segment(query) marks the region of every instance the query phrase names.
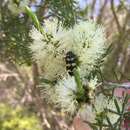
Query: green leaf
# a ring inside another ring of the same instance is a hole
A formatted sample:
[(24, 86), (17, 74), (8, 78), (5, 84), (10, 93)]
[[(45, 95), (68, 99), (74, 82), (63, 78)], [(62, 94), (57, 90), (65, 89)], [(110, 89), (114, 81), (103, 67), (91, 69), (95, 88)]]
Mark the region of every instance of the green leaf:
[(75, 69), (74, 72), (74, 77), (77, 84), (78, 90), (78, 91), (80, 94), (84, 94), (84, 90), (82, 84), (79, 73), (77, 69)]
[(121, 115), (123, 115), (121, 113), (114, 111), (110, 109), (107, 109), (107, 111), (113, 114), (116, 114), (120, 116)]
[(42, 82), (46, 84), (49, 84), (54, 85), (56, 81), (51, 81), (47, 79), (43, 78), (40, 78), (40, 82)]
[(124, 111), (125, 107), (128, 102), (128, 101), (130, 98), (130, 96), (127, 94), (126, 93), (123, 104), (122, 105), (122, 114)]
[(77, 21), (77, 8), (78, 2), (77, 2), (74, 0), (45, 0), (49, 3), (48, 4), (50, 10), (50, 14), (52, 14), (54, 16), (58, 19), (58, 22), (61, 22), (63, 26), (64, 27), (68, 29), (69, 28), (74, 26)]
[(106, 119), (108, 123), (110, 128), (112, 129), (110, 130), (113, 130), (113, 126), (108, 116), (106, 114)]
[(120, 109), (117, 99), (114, 99), (114, 102), (118, 113), (122, 112), (120, 110)]
[(33, 21), (36, 28), (42, 33), (44, 33), (44, 31), (35, 13), (33, 12), (32, 11), (28, 6), (25, 7), (26, 13), (29, 14), (27, 15), (31, 17), (32, 21)]

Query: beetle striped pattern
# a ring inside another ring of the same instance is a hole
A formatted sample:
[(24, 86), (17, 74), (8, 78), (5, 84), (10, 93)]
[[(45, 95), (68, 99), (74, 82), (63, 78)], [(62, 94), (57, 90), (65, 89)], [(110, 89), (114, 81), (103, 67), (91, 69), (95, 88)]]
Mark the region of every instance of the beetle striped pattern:
[(77, 60), (78, 60), (76, 55), (71, 51), (68, 51), (66, 54), (65, 58), (66, 64), (66, 70), (68, 71), (69, 75), (73, 76), (73, 72), (74, 68), (78, 67), (77, 66)]

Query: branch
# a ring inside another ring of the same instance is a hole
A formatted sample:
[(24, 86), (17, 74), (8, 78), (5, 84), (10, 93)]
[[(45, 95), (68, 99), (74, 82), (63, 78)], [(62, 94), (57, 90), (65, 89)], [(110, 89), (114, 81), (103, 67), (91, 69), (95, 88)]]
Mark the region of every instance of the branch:
[(46, 11), (48, 8), (48, 0), (44, 0), (44, 3), (43, 0), (41, 0), (39, 7), (36, 12), (37, 15), (39, 19), (39, 21), (42, 21)]
[(96, 0), (93, 0), (91, 8), (91, 18), (93, 18), (93, 16), (95, 8)]
[(32, 92), (32, 96), (34, 100), (34, 102), (36, 106), (37, 110), (38, 110), (40, 115), (39, 114), (42, 124), (42, 128), (48, 130), (52, 127), (51, 126), (47, 120), (47, 113), (45, 108), (45, 104), (44, 103), (40, 97), (40, 93), (37, 87), (38, 83), (39, 85), (38, 81), (39, 75), (37, 63), (34, 62), (32, 65), (32, 71), (33, 79)]
[(100, 13), (97, 19), (97, 23), (100, 23), (103, 15), (104, 10), (107, 4), (108, 0), (105, 0), (104, 3), (100, 9)]
[(114, 0), (111, 0), (111, 8), (114, 18), (116, 22), (119, 33), (121, 33), (121, 28), (120, 24), (118, 20), (118, 18), (115, 11), (114, 4)]

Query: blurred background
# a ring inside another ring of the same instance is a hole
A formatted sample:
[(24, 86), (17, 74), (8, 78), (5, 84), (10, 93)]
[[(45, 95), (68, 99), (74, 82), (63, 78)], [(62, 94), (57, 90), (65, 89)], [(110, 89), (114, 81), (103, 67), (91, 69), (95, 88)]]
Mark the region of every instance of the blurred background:
[(28, 5), (37, 15), (39, 20), (43, 25), (44, 20), (48, 19), (57, 18), (61, 22), (63, 27), (67, 29), (71, 27), (79, 20), (84, 20), (91, 19), (104, 26), (106, 32), (107, 42), (110, 46), (110, 50), (105, 60), (105, 65), (102, 72), (103, 79), (108, 82), (114, 82), (118, 83), (127, 82), (130, 80), (130, 34), (130, 0), (0, 0), (0, 130), (73, 130), (72, 121), (68, 118), (62, 113), (57, 110), (55, 110), (42, 99), (42, 96), (37, 86), (39, 82), (38, 78), (40, 74), (40, 70), (38, 66), (32, 59), (32, 55), (29, 49), (29, 45), (31, 44), (32, 40), (29, 35), (29, 32), (33, 25), (32, 21), (30, 19), (25, 12), (25, 6)]

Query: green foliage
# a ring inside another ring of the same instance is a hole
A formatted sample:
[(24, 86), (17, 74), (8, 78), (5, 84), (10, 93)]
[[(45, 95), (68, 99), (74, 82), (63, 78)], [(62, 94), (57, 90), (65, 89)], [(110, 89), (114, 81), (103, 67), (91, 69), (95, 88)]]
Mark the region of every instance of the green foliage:
[[(100, 128), (100, 129), (104, 128), (110, 130), (120, 130), (122, 126), (124, 119), (127, 119), (127, 117), (129, 114), (128, 110), (126, 109), (128, 104), (128, 102), (130, 98), (130, 96), (127, 94), (126, 93), (121, 102), (121, 106), (119, 106), (119, 104), (116, 98), (114, 97), (113, 96), (114, 100), (114, 105), (116, 109), (115, 111), (112, 110), (107, 108), (102, 111), (99, 115), (96, 115), (96, 123), (89, 124), (91, 125), (89, 126), (94, 126), (96, 128)], [(114, 123), (110, 121), (113, 120), (109, 117), (107, 115), (108, 112), (113, 115), (117, 115), (119, 116), (117, 121)], [(107, 122), (106, 123), (102, 122), (106, 119)]]
[(43, 29), (35, 13), (34, 14), (28, 6), (25, 7), (26, 11), (26, 12), (31, 18), (34, 23), (35, 26), (42, 34), (43, 30)]
[(72, 27), (76, 22), (77, 13), (75, 12), (77, 12), (76, 5), (77, 4), (75, 0), (47, 0), (48, 4), (49, 2), (49, 7), (51, 10), (50, 14), (53, 16), (53, 15), (57, 17), (60, 22), (62, 22), (62, 25), (67, 28)]
[(30, 64), (31, 62), (31, 52), (30, 52), (28, 47), (31, 41), (30, 37), (29, 36), (29, 30), (30, 26), (27, 24), (29, 24), (26, 15), (20, 17), (20, 15), (15, 15), (7, 8), (8, 4), (1, 7), (1, 9), (0, 16), (1, 14), (0, 27), (1, 33), (0, 42), (1, 40), (0, 49), (0, 55), (2, 55), (2, 57), (1, 58), (10, 60), (14, 62), (21, 63), (19, 64), (25, 63)]
[(18, 105), (15, 109), (9, 105), (6, 105), (1, 103), (0, 106), (0, 130), (42, 130), (41, 128), (38, 120), (34, 114), (31, 114), (23, 109), (19, 106)]

